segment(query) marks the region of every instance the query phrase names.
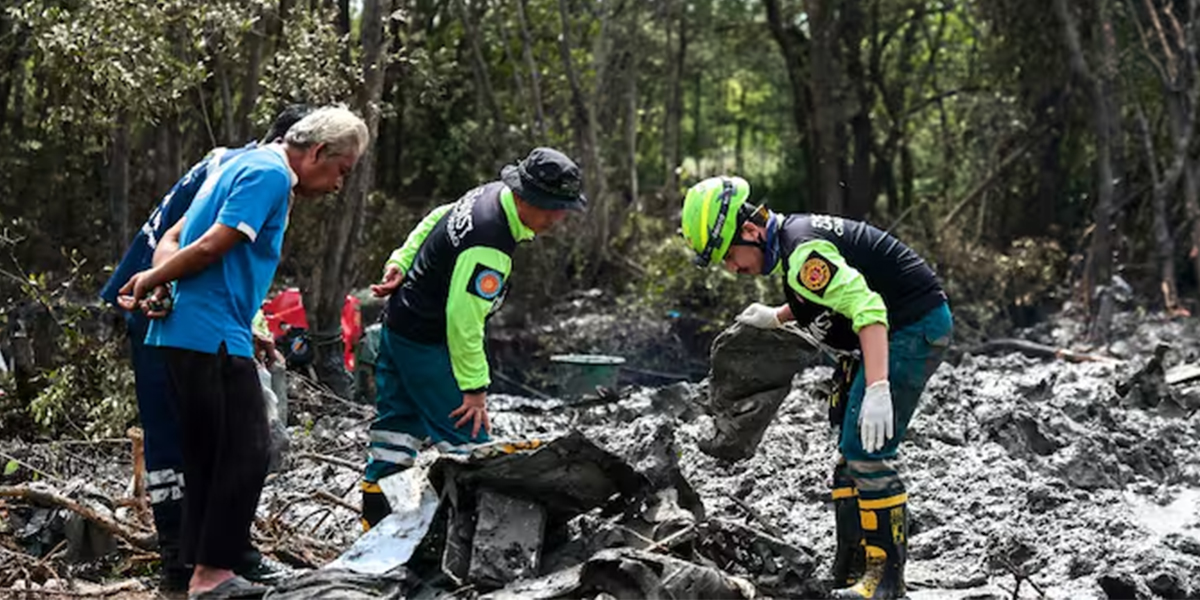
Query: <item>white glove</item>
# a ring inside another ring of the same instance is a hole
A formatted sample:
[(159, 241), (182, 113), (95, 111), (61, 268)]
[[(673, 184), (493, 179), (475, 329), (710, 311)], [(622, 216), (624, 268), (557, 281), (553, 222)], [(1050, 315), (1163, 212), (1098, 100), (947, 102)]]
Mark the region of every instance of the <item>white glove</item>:
[(886, 442), (894, 436), (894, 420), (892, 400), (890, 392), (890, 384), (886, 379), (870, 385), (865, 392), (859, 417), (860, 435), (864, 450), (869, 453), (873, 453), (883, 448)]
[(782, 326), (777, 316), (777, 312), (775, 308), (757, 302), (750, 305), (740, 314), (736, 317), (736, 322), (746, 325), (762, 329), (776, 329)]

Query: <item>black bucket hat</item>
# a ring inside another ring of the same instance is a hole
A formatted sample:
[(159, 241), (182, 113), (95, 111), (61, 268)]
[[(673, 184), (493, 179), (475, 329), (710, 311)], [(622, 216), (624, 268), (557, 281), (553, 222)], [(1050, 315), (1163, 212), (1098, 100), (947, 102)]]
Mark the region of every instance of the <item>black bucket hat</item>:
[(538, 208), (549, 210), (571, 210), (582, 211), (586, 208), (588, 201), (582, 192), (581, 169), (568, 157), (555, 149), (539, 147), (530, 152), (528, 156), (517, 164), (504, 167), (500, 173), (502, 181), (521, 199)]

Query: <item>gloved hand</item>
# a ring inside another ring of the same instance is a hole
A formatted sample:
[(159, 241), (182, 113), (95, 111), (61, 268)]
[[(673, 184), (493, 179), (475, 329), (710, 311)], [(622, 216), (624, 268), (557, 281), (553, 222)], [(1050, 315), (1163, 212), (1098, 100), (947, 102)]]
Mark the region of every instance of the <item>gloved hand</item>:
[(748, 306), (736, 319), (738, 323), (762, 329), (776, 329), (782, 326), (776, 314), (776, 308), (755, 302)]
[(890, 392), (890, 384), (886, 379), (870, 385), (865, 392), (859, 417), (860, 435), (864, 450), (869, 453), (873, 453), (881, 449), (894, 434), (894, 418), (892, 400)]

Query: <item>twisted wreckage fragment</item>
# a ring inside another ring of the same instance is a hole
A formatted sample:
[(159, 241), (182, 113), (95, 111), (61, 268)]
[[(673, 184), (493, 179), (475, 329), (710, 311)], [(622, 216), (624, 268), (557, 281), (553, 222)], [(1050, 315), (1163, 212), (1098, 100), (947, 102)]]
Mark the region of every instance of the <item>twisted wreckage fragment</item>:
[[(576, 432), (552, 440), (482, 446), (469, 455), (422, 455), (416, 467), (380, 482), (394, 511), (331, 564), (272, 592), (273, 599), (399, 597), (423, 589), (488, 591), (490, 598), (560, 598), (610, 594), (618, 597), (754, 598), (760, 590), (793, 595), (805, 593), (816, 562), (812, 554), (752, 528), (723, 520), (702, 518), (702, 507), (686, 501), (694, 492), (673, 487), (681, 482), (671, 435), (650, 436), (666, 442), (637, 450), (658, 453), (648, 472), (639, 472), (623, 459)], [(691, 509), (679, 507), (680, 497)]]

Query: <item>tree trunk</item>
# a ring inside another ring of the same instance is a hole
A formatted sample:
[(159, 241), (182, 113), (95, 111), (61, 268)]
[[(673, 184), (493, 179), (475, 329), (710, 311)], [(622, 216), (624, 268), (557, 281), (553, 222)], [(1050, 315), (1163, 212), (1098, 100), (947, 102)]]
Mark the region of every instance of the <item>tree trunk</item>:
[(12, 45), (7, 51), (2, 69), (0, 69), (0, 134), (4, 131), (9, 122), (9, 116), (8, 107), (14, 88), (19, 89), (16, 80), (24, 70), (22, 63), (27, 34), (23, 27), (0, 16), (0, 35), (10, 27), (14, 28), (12, 39)]
[[(844, 196), (848, 196), (848, 202), (845, 208), (847, 216), (861, 220), (872, 210), (876, 195), (872, 165), (872, 152), (874, 145), (874, 134), (871, 114), (875, 104), (875, 93), (862, 59), (861, 50), (867, 38), (865, 31), (868, 20), (858, 3), (852, 2), (846, 4), (843, 30), (847, 84), (854, 91), (855, 109), (850, 119), (850, 129), (853, 153), (853, 161), (849, 167)], [(889, 141), (894, 142), (894, 136), (903, 128), (902, 117), (893, 117), (901, 123), (893, 125), (893, 131), (889, 131)], [(871, 40), (872, 62), (879, 51), (873, 35)], [(871, 14), (871, 24), (876, 27), (877, 14)], [(894, 146), (885, 148), (884, 155), (890, 155)], [(902, 51), (901, 65), (905, 64)], [(897, 112), (903, 112), (902, 105)], [(905, 82), (902, 77), (900, 86)], [(902, 98), (904, 94), (896, 94)]]
[[(629, 62), (625, 75), (628, 86), (626, 97), (626, 146), (628, 158), (629, 180), (629, 201), (639, 212), (643, 209), (640, 199), (637, 160), (638, 139), (637, 135), (639, 119), (638, 84), (639, 70), (638, 65), (639, 49), (633, 46), (629, 53)], [(637, 33), (640, 26), (638, 4), (633, 2), (629, 7), (630, 12), (627, 28), (628, 44), (637, 45)]]
[(502, 130), (505, 120), (496, 100), (490, 80), (490, 71), (484, 58), (480, 43), (480, 35), (475, 25), (471, 8), (466, 5), (466, 0), (453, 0), (454, 7), (464, 27), (471, 53), (472, 61), (472, 68), (476, 85), (477, 96), (480, 106), (486, 110), (492, 120), (490, 130), (494, 132), (488, 141), (490, 147), (496, 147), (501, 141), (497, 135)]
[(738, 174), (745, 173), (744, 155), (745, 147), (745, 138), (749, 120), (746, 116), (746, 108), (747, 86), (742, 86), (738, 100), (738, 114), (735, 125), (735, 169)]
[(1045, 236), (1055, 222), (1057, 216), (1059, 199), (1063, 197), (1063, 191), (1066, 179), (1065, 172), (1061, 162), (1064, 142), (1065, 142), (1063, 116), (1067, 109), (1063, 100), (1065, 95), (1061, 90), (1057, 89), (1051, 92), (1052, 97), (1040, 119), (1046, 124), (1048, 140), (1038, 153), (1039, 158), (1037, 164), (1039, 169), (1037, 189), (1033, 205), (1035, 209), (1031, 210), (1023, 203), (1019, 204), (1025, 208), (1018, 211), (1019, 221), (1017, 232), (1018, 236), (1039, 237)]
[(838, 132), (841, 122), (841, 115), (838, 109), (840, 80), (836, 58), (836, 46), (838, 23), (835, 14), (835, 0), (805, 0), (813, 39), (810, 48), (810, 57), (812, 66), (809, 87), (812, 101), (812, 133), (816, 142), (815, 147), (821, 210), (829, 214), (842, 215), (846, 209), (840, 168), (842, 156), (839, 145)]
[(1152, 195), (1153, 231), (1157, 259), (1159, 264), (1160, 288), (1163, 295), (1164, 307), (1169, 313), (1178, 308), (1174, 258), (1174, 242), (1168, 220), (1167, 195), (1177, 185), (1180, 172), (1175, 170), (1174, 164), (1165, 174), (1160, 174), (1153, 139), (1148, 122), (1141, 107), (1137, 105), (1135, 113), (1142, 134), (1144, 149), (1153, 187)]
[[(669, 0), (666, 18), (668, 69), (667, 102), (663, 125), (664, 139), (663, 143), (664, 177), (663, 193), (666, 211), (671, 211), (680, 192), (679, 187), (678, 169), (681, 158), (681, 133), (683, 113), (683, 80), (688, 41), (688, 33), (686, 11), (681, 0)], [(677, 39), (676, 45), (672, 46), (672, 32)]]
[[(516, 68), (517, 60), (513, 54), (510, 43), (511, 37), (504, 18), (495, 19), (500, 31), (502, 46), (506, 63), (513, 66), (512, 73), (515, 97), (519, 99), (518, 103), (521, 116), (521, 129), (527, 132), (527, 138), (538, 138), (536, 130), (531, 130), (530, 104), (524, 100), (527, 96), (523, 77), (521, 76), (520, 69)], [(538, 139), (534, 139), (535, 145)]]
[(862, 109), (851, 118), (851, 128), (854, 144), (854, 161), (850, 168), (849, 189), (849, 203), (846, 209), (848, 216), (857, 219), (863, 219), (871, 212), (876, 196), (871, 166), (871, 153), (873, 141), (873, 129), (868, 109)]
[(172, 127), (174, 120), (169, 116), (160, 120), (155, 130), (154, 139), (155, 146), (154, 177), (154, 194), (159, 197), (168, 192), (178, 178), (178, 166), (171, 164)]
[(811, 103), (808, 87), (803, 74), (804, 66), (802, 49), (797, 46), (803, 45), (805, 40), (800, 32), (792, 23), (792, 19), (788, 18), (786, 23), (781, 11), (779, 0), (764, 0), (771, 32), (782, 53), (792, 92), (792, 116), (798, 137), (803, 137), (808, 130), (807, 108)]
[(535, 113), (538, 140), (544, 143), (547, 134), (541, 88), (541, 78), (540, 69), (533, 55), (533, 49), (534, 43), (528, 25), (526, 14), (526, 0), (515, 0), (521, 33), (523, 50), (523, 57), (530, 74), (532, 99)]
[(351, 64), (351, 59), (350, 44), (354, 43), (350, 38), (351, 31), (350, 6), (350, 0), (337, 0), (337, 10), (336, 23), (339, 34), (343, 37), (344, 41), (342, 45), (342, 64)]
[[(340, 334), (340, 317), (345, 297), (358, 275), (352, 268), (360, 245), (367, 204), (367, 196), (373, 185), (375, 175), (373, 145), (369, 145), (357, 165), (339, 198), (337, 218), (325, 220), (324, 231), (326, 246), (319, 272), (319, 280), (306, 299), (305, 306), (317, 354), (318, 373), (323, 382), (339, 395), (348, 398), (350, 381), (342, 367), (343, 347)], [(383, 60), (387, 53), (389, 38), (384, 35), (384, 16), (391, 13), (392, 0), (364, 0), (361, 27), (363, 83), (355, 94), (354, 109), (363, 116), (372, 140), (377, 137), (381, 113), (380, 104), (383, 90), (384, 68)]]
[(257, 137), (254, 133), (252, 123), (253, 112), (258, 100), (260, 75), (263, 56), (264, 29), (262, 11), (260, 11), (257, 20), (245, 36), (246, 66), (246, 72), (238, 109), (238, 139), (228, 142), (235, 145), (241, 145)]
[(130, 164), (130, 127), (127, 116), (122, 111), (117, 118), (116, 125), (111, 134), (111, 151), (108, 174), (110, 215), (113, 228), (111, 255), (112, 260), (119, 260), (130, 239), (129, 216), (129, 194), (130, 182), (129, 178)]
[(597, 136), (593, 107), (584, 92), (577, 69), (572, 58), (571, 24), (568, 0), (558, 0), (562, 29), (559, 41), (560, 53), (569, 86), (572, 111), (572, 123), (577, 151), (583, 158), (584, 187), (590, 202), (588, 219), (592, 226), (588, 229), (594, 234), (588, 256), (594, 257), (593, 266), (603, 263), (607, 256), (607, 245), (609, 230), (605, 176)]
[(1185, 170), (1184, 185), (1184, 192), (1185, 206), (1188, 217), (1191, 222), (1191, 245), (1188, 254), (1193, 264), (1194, 276), (1200, 282), (1200, 173), (1196, 173), (1200, 166), (1200, 162), (1192, 160)]
[[(10, 121), (11, 125), (9, 130), (12, 139), (17, 140), (24, 139), (26, 88), (28, 78), (27, 69), (19, 65), (13, 73), (12, 103), (13, 107)], [(26, 57), (27, 53), (22, 51), (18, 60), (18, 66)]]
[(236, 107), (234, 103), (232, 89), (230, 81), (228, 64), (221, 56), (221, 52), (214, 52), (214, 59), (216, 74), (220, 87), (222, 126), (220, 144), (230, 145), (234, 144), (237, 138), (236, 121)]
[(279, 0), (277, 12), (267, 14), (267, 21), (265, 25), (268, 46), (266, 52), (266, 56), (273, 56), (278, 52), (286, 48), (286, 39), (284, 35), (284, 29), (296, 0)]
[[(1072, 70), (1088, 89), (1093, 105), (1093, 124), (1096, 138), (1097, 198), (1093, 213), (1095, 223), (1082, 285), (1082, 291), (1092, 320), (1089, 338), (1092, 343), (1103, 343), (1107, 341), (1112, 317), (1111, 301), (1100, 287), (1107, 288), (1112, 278), (1113, 262), (1113, 234), (1112, 227), (1114, 187), (1113, 144), (1112, 135), (1115, 129), (1115, 99), (1109, 96), (1112, 86), (1105, 79), (1110, 78), (1115, 43), (1109, 35), (1100, 34), (1102, 50), (1099, 73), (1094, 73), (1089, 67), (1081, 44), (1077, 17), (1065, 0), (1054, 0), (1054, 8), (1062, 24)], [(1106, 5), (1107, 0), (1096, 0), (1100, 20), (1098, 31), (1110, 30), (1112, 25)], [(1099, 303), (1093, 302), (1093, 292), (1100, 292)]]

